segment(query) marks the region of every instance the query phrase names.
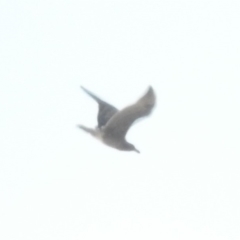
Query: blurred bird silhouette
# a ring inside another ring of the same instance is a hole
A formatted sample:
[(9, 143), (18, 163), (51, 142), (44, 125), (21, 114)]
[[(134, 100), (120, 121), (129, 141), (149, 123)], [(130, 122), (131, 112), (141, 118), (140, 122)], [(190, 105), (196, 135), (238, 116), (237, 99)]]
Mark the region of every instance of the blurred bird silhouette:
[(110, 104), (104, 101), (91, 92), (85, 88), (81, 86), (82, 89), (98, 103), (98, 125), (95, 129), (86, 127), (82, 125), (78, 125), (79, 128), (89, 133), (93, 136), (100, 140), (105, 144), (116, 149), (124, 151), (134, 151), (140, 153), (139, 149), (136, 149), (134, 145), (126, 141), (125, 137), (129, 129), (136, 120), (140, 118), (145, 117), (151, 114), (152, 110), (155, 105), (156, 101), (156, 97), (153, 88), (150, 86), (145, 94), (135, 103), (119, 111), (119, 110)]

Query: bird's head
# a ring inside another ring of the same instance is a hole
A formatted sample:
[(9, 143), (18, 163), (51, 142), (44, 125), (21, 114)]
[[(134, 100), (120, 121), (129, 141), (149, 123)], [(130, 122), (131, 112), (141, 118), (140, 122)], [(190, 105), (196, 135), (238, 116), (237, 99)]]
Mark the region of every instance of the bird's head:
[(140, 154), (140, 151), (134, 147), (132, 150), (133, 151), (134, 151)]
[(139, 153), (141, 152), (137, 149), (136, 149), (134, 145), (130, 143), (126, 143), (125, 147), (124, 145), (124, 150), (127, 151), (134, 151), (138, 153)]

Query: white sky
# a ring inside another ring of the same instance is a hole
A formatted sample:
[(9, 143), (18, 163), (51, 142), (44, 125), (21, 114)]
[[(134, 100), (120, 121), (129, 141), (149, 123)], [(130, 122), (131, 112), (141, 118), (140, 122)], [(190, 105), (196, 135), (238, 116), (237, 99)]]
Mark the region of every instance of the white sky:
[[(0, 240), (93, 240), (97, 239), (112, 240), (153, 239), (176, 240), (240, 240), (240, 163), (239, 139), (240, 133), (240, 95), (240, 1), (139, 1), (86, 1), (76, 0), (60, 1), (54, 0), (29, 1), (0, 0), (0, 145)], [(80, 84), (119, 108), (136, 101), (151, 84), (156, 91), (158, 102), (152, 116), (136, 124), (126, 137), (141, 151), (140, 155), (133, 152), (121, 152), (107, 147), (75, 127), (77, 123), (92, 127), (96, 125), (97, 104), (79, 89)]]

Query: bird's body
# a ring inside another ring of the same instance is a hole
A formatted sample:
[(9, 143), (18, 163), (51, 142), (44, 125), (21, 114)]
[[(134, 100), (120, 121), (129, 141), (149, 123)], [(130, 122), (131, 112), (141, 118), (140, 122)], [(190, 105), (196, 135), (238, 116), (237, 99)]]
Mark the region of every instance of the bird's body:
[(102, 100), (92, 93), (86, 89), (82, 87), (85, 92), (98, 102), (99, 107), (98, 118), (98, 126), (94, 129), (88, 128), (82, 125), (79, 125), (79, 128), (89, 133), (93, 136), (101, 141), (105, 144), (116, 149), (124, 151), (134, 151), (139, 152), (133, 144), (127, 142), (125, 138), (127, 132), (133, 123), (138, 119), (142, 117), (148, 116), (151, 112), (156, 102), (156, 98), (152, 87), (149, 88), (146, 94), (142, 97), (134, 104), (127, 107), (120, 111), (118, 109)]

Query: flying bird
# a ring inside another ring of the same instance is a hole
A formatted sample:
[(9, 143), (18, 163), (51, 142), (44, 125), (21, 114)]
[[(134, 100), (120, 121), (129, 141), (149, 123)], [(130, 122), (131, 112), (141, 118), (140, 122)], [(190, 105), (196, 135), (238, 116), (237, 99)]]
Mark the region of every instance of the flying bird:
[(95, 129), (86, 127), (82, 125), (78, 125), (79, 128), (86, 132), (90, 134), (101, 141), (105, 144), (113, 148), (123, 151), (134, 151), (140, 153), (139, 149), (136, 149), (134, 145), (126, 141), (125, 137), (129, 129), (136, 120), (140, 118), (145, 117), (151, 114), (152, 110), (155, 105), (156, 101), (156, 97), (153, 88), (150, 86), (145, 94), (135, 103), (120, 110), (108, 103), (104, 101), (88, 90), (81, 85), (82, 90), (94, 99), (98, 104), (98, 115), (97, 119), (98, 121), (98, 125)]

